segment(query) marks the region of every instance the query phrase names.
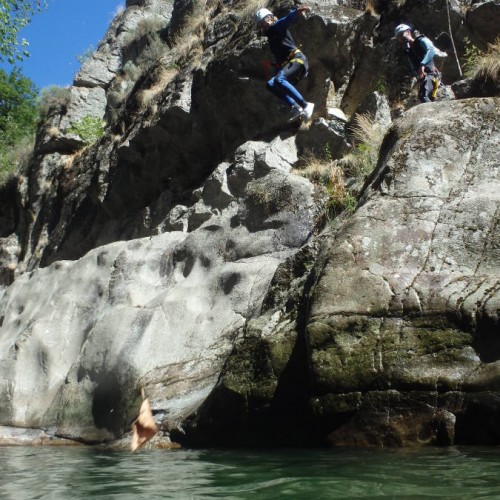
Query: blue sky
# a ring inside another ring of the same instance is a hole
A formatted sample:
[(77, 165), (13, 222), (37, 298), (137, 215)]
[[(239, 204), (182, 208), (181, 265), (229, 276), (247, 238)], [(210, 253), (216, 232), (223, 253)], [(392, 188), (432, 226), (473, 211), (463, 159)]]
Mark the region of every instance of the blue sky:
[[(26, 38), (30, 44), (28, 48), (31, 56), (18, 64), (23, 74), (33, 80), (40, 89), (50, 85), (56, 85), (63, 86), (72, 84), (74, 74), (78, 71), (81, 64), (77, 61), (77, 56), (83, 55), (90, 46), (97, 47), (99, 41), (103, 38), (110, 23), (120, 6), (125, 6), (125, 0), (48, 0), (49, 7), (44, 11), (35, 15), (28, 26), (21, 33), (20, 38)], [(1, 65), (5, 70), (9, 71), (9, 65)]]

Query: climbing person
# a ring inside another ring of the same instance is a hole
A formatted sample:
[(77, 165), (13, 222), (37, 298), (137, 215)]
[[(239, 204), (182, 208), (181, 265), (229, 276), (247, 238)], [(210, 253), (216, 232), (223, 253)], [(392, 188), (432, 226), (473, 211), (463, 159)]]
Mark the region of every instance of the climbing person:
[(419, 98), (422, 103), (434, 101), (438, 89), (441, 84), (440, 79), (440, 73), (435, 65), (434, 58), (437, 54), (443, 57), (447, 54), (438, 50), (428, 38), (414, 30), (409, 26), (405, 24), (399, 24), (395, 29), (394, 33), (397, 41), (407, 55), (409, 60), (412, 72), (417, 78), (419, 82)]
[(256, 22), (268, 39), (270, 49), (275, 59), (275, 65), (277, 69), (276, 75), (267, 81), (266, 88), (288, 105), (290, 109), (289, 121), (300, 119), (308, 120), (313, 116), (314, 104), (306, 101), (294, 86), (300, 80), (307, 75), (309, 67), (306, 56), (297, 47), (288, 29), (290, 24), (311, 9), (305, 5), (300, 5), (291, 10), (286, 16), (279, 19), (270, 11), (265, 8), (259, 9), (256, 14)]

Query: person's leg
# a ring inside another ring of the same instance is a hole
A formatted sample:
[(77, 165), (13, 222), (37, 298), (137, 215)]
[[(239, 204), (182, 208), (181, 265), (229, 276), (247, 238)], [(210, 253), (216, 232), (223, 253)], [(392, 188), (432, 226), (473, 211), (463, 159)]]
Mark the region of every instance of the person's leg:
[(307, 103), (298, 90), (292, 85), (291, 81), (295, 83), (299, 81), (301, 77), (305, 74), (305, 69), (304, 65), (298, 62), (287, 63), (287, 65), (279, 71), (274, 80), (275, 86), (285, 97), (290, 106), (299, 106), (303, 109), (307, 104)]
[(269, 80), (266, 85), (266, 88), (272, 93), (287, 104), (290, 108), (295, 105), (295, 101), (292, 99), (283, 91), (281, 86), (277, 85), (277, 75)]
[(267, 89), (288, 104), (291, 110), (290, 122), (301, 117), (307, 121), (312, 117), (314, 109), (314, 104), (307, 102), (293, 85), (306, 75), (308, 70), (308, 64), (305, 55), (301, 57), (297, 57), (300, 61), (295, 60), (286, 64), (278, 73), (275, 77), (267, 82)]
[(433, 75), (427, 74), (424, 79), (420, 83), (419, 98), (422, 103), (431, 102), (433, 100), (431, 97), (434, 87), (433, 79)]

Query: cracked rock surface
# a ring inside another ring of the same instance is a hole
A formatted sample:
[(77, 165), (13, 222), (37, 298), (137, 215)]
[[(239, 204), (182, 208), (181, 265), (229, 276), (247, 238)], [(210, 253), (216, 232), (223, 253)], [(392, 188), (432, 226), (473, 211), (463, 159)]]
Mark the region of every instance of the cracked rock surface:
[[(0, 189), (0, 443), (53, 443), (68, 439), (86, 443), (124, 441), (140, 406), (141, 386), (151, 401), (163, 444), (170, 440), (189, 445), (324, 445), (500, 444), (499, 229), (499, 92), (484, 82), (454, 82), (460, 99), (415, 106), (405, 56), (396, 52), (392, 31), (401, 18), (411, 19), (434, 40), (451, 23), (460, 57), (465, 57), (464, 35), (482, 49), (495, 38), (497, 1), (475, 2), (464, 20), (463, 11), (470, 1), (443, 1), (371, 2), (377, 13), (357, 0), (317, 0), (310, 13), (293, 26), (293, 37), (309, 57), (310, 73), (297, 87), (316, 105), (309, 124), (286, 123), (287, 112), (266, 89), (265, 62), (271, 57), (264, 36), (255, 29), (252, 9), (244, 2), (197, 2), (189, 0), (127, 0), (93, 55), (83, 65), (64, 99), (52, 102), (38, 130), (36, 148), (21, 171)], [(356, 138), (357, 117), (368, 112), (379, 130), (388, 130), (381, 148), (373, 146), (373, 158), (355, 175), (347, 158), (369, 148), (370, 133)], [(329, 159), (328, 168), (339, 167), (349, 196), (333, 203), (340, 213), (331, 214), (335, 183), (328, 171), (306, 174), (308, 160)], [(456, 63), (451, 56), (441, 66), (446, 85), (456, 80)], [(93, 124), (94, 138), (75, 125)], [(291, 4), (272, 5), (281, 16)]]
[[(500, 203), (498, 99), (479, 99), (413, 108), (390, 129), (383, 144), (378, 166), (367, 181), (357, 212), (322, 235), (318, 252), (297, 254), (295, 262), (282, 266), (275, 277), (273, 298), (287, 287), (286, 298), (274, 302), (260, 319), (247, 326), (243, 343), (233, 354), (214, 393), (191, 424), (194, 442), (208, 443), (210, 432), (218, 433), (232, 424), (235, 428), (229, 443), (241, 443), (264, 436), (272, 442), (322, 442), (326, 440), (335, 445), (407, 445), (469, 443), (492, 444), (500, 439), (497, 425), (500, 379), (500, 275), (499, 207)], [(280, 274), (288, 276), (287, 283), (295, 283), (310, 263), (315, 262), (313, 272), (298, 290), (279, 281)], [(234, 415), (224, 415), (224, 405), (229, 405)], [(295, 297), (295, 309), (286, 306)]]

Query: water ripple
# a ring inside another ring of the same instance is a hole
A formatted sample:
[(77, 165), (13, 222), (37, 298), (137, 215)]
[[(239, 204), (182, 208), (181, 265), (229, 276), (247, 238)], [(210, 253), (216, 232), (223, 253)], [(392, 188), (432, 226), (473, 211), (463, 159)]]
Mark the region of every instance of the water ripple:
[(353, 499), (357, 498), (412, 499), (440, 498), (445, 499), (500, 498), (500, 448), (439, 448), (412, 450), (352, 450), (348, 449), (320, 450), (301, 449), (271, 450), (144, 450), (134, 454), (93, 448), (50, 448), (4, 447), (0, 449), (0, 499), (45, 500), (100, 498), (124, 500), (133, 499), (170, 499), (191, 500), (221, 498), (230, 500), (259, 499)]

